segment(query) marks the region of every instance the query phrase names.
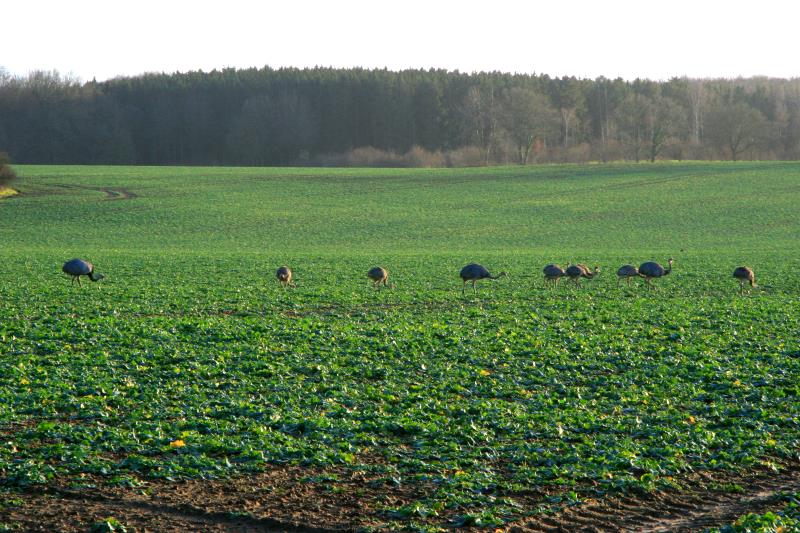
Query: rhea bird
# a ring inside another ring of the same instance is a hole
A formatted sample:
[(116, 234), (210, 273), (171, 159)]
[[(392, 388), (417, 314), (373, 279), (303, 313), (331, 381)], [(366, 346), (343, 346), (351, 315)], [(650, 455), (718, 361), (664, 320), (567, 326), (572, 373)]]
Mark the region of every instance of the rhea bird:
[(68, 261), (63, 265), (62, 270), (65, 273), (72, 276), (72, 285), (76, 280), (81, 287), (80, 276), (86, 276), (93, 282), (97, 282), (105, 277), (101, 274), (95, 274), (94, 269), (94, 265), (88, 261), (76, 258)]
[(367, 273), (367, 277), (373, 282), (373, 287), (379, 287), (382, 282), (384, 286), (388, 286), (388, 279), (389, 275), (388, 271), (384, 268), (379, 266), (375, 266), (370, 269)]
[(639, 269), (633, 265), (627, 264), (620, 267), (617, 271), (617, 286), (619, 286), (621, 279), (625, 278), (629, 287), (632, 278), (640, 277)]
[(744, 266), (740, 266), (735, 269), (733, 273), (733, 277), (739, 280), (740, 286), (740, 294), (743, 294), (744, 290), (744, 283), (749, 282), (751, 287), (756, 287), (755, 280), (754, 272), (751, 268)]
[(595, 266), (594, 270), (590, 270), (588, 266), (583, 264), (577, 264), (575, 265), (569, 265), (565, 271), (567, 276), (574, 281), (577, 287), (580, 287), (580, 278), (584, 278), (591, 279), (600, 273), (600, 266)]
[(276, 273), (276, 277), (283, 287), (289, 286), (294, 287), (296, 286), (293, 280), (293, 274), (291, 270), (288, 266), (282, 266), (277, 269)]
[(551, 282), (554, 288), (560, 280), (560, 278), (566, 276), (566, 272), (560, 265), (556, 264), (548, 264), (543, 268), (544, 278), (545, 282)]
[(644, 277), (645, 281), (649, 288), (651, 288), (651, 280), (654, 278), (659, 278), (671, 274), (674, 259), (669, 257), (668, 262), (669, 267), (665, 269), (663, 266), (656, 262), (648, 262), (642, 263), (639, 267), (639, 275)]
[(486, 268), (479, 264), (475, 263), (471, 263), (462, 268), (460, 272), (460, 276), (463, 281), (462, 290), (462, 294), (464, 294), (466, 285), (468, 281), (472, 282), (473, 291), (476, 292), (476, 281), (483, 279), (498, 279), (501, 277), (507, 276), (507, 272), (501, 272), (496, 276), (492, 276)]

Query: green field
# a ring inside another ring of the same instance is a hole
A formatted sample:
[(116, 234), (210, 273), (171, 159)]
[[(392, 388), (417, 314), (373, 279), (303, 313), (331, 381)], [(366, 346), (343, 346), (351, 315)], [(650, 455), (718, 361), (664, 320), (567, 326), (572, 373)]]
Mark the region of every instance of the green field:
[[(796, 457), (800, 440), (800, 163), (675, 163), (650, 165), (549, 166), (424, 170), (17, 166), (19, 195), (0, 201), (0, 437), (0, 484), (15, 490), (58, 483), (135, 485), (148, 480), (250, 475), (274, 464), (301, 465), (312, 474), (329, 466), (363, 471), (393, 484), (416, 487), (415, 498), (371, 509), (361, 525), (388, 528), (459, 525), (497, 526), (590, 497), (676, 488), (690, 472), (772, 467)], [(655, 289), (617, 287), (614, 273), (621, 264), (654, 260), (664, 263), (674, 256), (674, 273), (654, 281)], [(547, 262), (599, 264), (604, 272), (578, 290), (564, 281), (555, 291), (544, 286), (540, 271)], [(461, 295), (460, 267), (473, 260), (509, 277), (480, 283), (478, 292)], [(73, 287), (59, 267), (73, 256), (91, 260), (106, 279)], [(741, 297), (731, 272), (740, 264), (754, 267), (758, 286)], [(373, 290), (364, 274), (374, 264), (388, 267), (395, 289)], [(284, 291), (273, 277), (283, 263), (293, 267), (298, 287)]]

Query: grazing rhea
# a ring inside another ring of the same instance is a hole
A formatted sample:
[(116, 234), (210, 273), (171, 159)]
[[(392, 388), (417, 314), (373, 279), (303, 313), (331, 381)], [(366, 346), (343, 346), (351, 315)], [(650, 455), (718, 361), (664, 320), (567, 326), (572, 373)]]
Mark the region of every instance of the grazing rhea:
[(287, 286), (295, 287), (296, 286), (293, 280), (293, 274), (290, 268), (286, 266), (282, 266), (276, 270), (276, 276), (277, 278), (284, 288)]
[(67, 274), (73, 276), (72, 281), (73, 285), (77, 279), (79, 286), (81, 286), (80, 277), (84, 275), (94, 282), (99, 281), (105, 277), (101, 274), (94, 274), (94, 265), (90, 262), (78, 258), (67, 261), (62, 267), (62, 271)]
[(744, 283), (748, 281), (751, 287), (756, 287), (755, 280), (754, 271), (748, 267), (740, 266), (735, 269), (733, 273), (733, 277), (739, 280), (740, 286), (740, 294), (743, 294), (744, 290)]
[(564, 277), (566, 274), (565, 270), (557, 264), (547, 264), (543, 269), (544, 276), (545, 282), (552, 282), (554, 288), (558, 283), (561, 277)]
[(460, 272), (460, 276), (463, 281), (462, 290), (462, 294), (464, 294), (467, 281), (472, 281), (473, 292), (476, 292), (476, 281), (483, 279), (497, 279), (508, 274), (505, 272), (501, 272), (496, 276), (492, 276), (486, 268), (479, 264), (475, 263), (471, 263), (462, 268)]
[(625, 278), (629, 287), (630, 285), (631, 279), (640, 276), (639, 270), (635, 266), (627, 264), (619, 268), (617, 272), (618, 279), (617, 280), (617, 285), (618, 287), (622, 278)]
[(587, 265), (583, 264), (576, 265), (581, 268), (584, 272), (584, 278), (591, 279), (596, 276), (601, 272), (599, 265), (594, 266), (592, 271)]
[(580, 287), (580, 277), (591, 279), (598, 274), (599, 274), (600, 270), (599, 266), (595, 266), (593, 271), (589, 269), (589, 267), (583, 264), (579, 264), (575, 265), (569, 265), (565, 271), (567, 276), (574, 281), (577, 287)]
[(666, 269), (658, 263), (654, 262), (647, 262), (640, 264), (639, 271), (640, 276), (644, 277), (645, 281), (649, 288), (652, 287), (650, 283), (652, 278), (657, 278), (671, 274), (674, 259), (669, 257), (668, 263), (669, 267)]
[(373, 287), (378, 287), (382, 282), (384, 286), (389, 286), (387, 284), (389, 275), (387, 269), (377, 266), (370, 269), (367, 274), (367, 277), (373, 281)]

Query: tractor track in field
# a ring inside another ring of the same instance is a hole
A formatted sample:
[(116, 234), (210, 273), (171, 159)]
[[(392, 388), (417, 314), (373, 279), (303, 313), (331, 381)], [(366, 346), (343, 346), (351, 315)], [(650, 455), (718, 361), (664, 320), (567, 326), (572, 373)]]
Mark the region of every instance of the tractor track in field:
[(106, 196), (102, 200), (129, 200), (138, 198), (138, 195), (126, 188), (122, 188), (118, 187), (114, 188), (108, 187), (93, 187), (74, 185), (59, 184), (54, 186), (59, 188), (68, 189), (90, 190), (104, 193)]
[(779, 506), (777, 497), (780, 493), (800, 491), (800, 465), (794, 464), (778, 473), (766, 470), (722, 477), (707, 474), (696, 479), (682, 490), (673, 490), (638, 496), (612, 497), (571, 506), (552, 514), (535, 516), (514, 524), (508, 531), (520, 532), (529, 531), (554, 532), (577, 531), (612, 532), (695, 532), (714, 527), (722, 527), (735, 521), (740, 516), (750, 513), (763, 513)]
[(736, 170), (730, 170), (728, 171), (721, 171), (711, 174), (689, 174), (671, 175), (647, 179), (636, 179), (628, 181), (601, 186), (589, 185), (566, 191), (537, 194), (537, 198), (544, 197), (556, 197), (565, 196), (582, 193), (624, 190), (641, 187), (647, 187), (685, 180), (693, 178), (700, 178), (716, 177)]
[(552, 192), (548, 192), (537, 194), (535, 198), (555, 198), (567, 196), (571, 196), (576, 194), (593, 193), (615, 191), (622, 191), (635, 188), (644, 187), (650, 187), (675, 182), (686, 180), (697, 176), (690, 173), (685, 175), (670, 176), (648, 179), (634, 180), (602, 186), (589, 185), (565, 191)]
[[(559, 191), (541, 192), (536, 193), (535, 198), (553, 198), (568, 197), (577, 194), (595, 193), (608, 191), (623, 190), (640, 187), (648, 187), (695, 178), (702, 178), (708, 176), (693, 174), (683, 174), (651, 178), (629, 179), (620, 183), (615, 183), (603, 186), (594, 185), (590, 183), (580, 185), (574, 188)], [(404, 187), (407, 190), (414, 190), (423, 187), (434, 187), (436, 182), (430, 183), (416, 183), (412, 185), (408, 185), (392, 187), (392, 190), (399, 190)], [(448, 184), (469, 184), (480, 180), (473, 178), (468, 178), (459, 180), (450, 180)], [(481, 178), (483, 180), (501, 181), (508, 176), (498, 176), (490, 178)], [(556, 180), (569, 180), (569, 176), (549, 178)]]
[[(648, 187), (656, 186), (685, 180), (695, 178), (701, 179), (711, 177), (716, 177), (732, 171), (722, 171), (712, 174), (689, 174), (671, 175), (652, 178), (632, 179), (619, 183), (615, 183), (603, 186), (594, 185), (590, 183), (584, 186), (580, 186), (572, 189), (562, 191), (544, 192), (536, 194), (536, 198), (556, 198), (580, 194), (616, 191), (622, 191), (635, 188)], [(568, 179), (572, 176), (564, 176), (562, 177), (552, 178), (557, 180)], [(581, 178), (586, 174), (580, 174)]]

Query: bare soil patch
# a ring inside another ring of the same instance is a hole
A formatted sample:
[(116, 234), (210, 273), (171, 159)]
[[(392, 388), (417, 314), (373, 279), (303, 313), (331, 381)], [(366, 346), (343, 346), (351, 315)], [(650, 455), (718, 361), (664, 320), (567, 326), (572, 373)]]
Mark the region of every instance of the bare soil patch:
[[(76, 489), (58, 487), (0, 494), (0, 523), (14, 525), (23, 531), (38, 531), (85, 532), (96, 522), (112, 517), (138, 532), (189, 531), (229, 532), (276, 531), (330, 532), (353, 531), (363, 527), (380, 526), (383, 520), (382, 508), (392, 507), (422, 496), (425, 488), (420, 486), (386, 484), (378, 475), (342, 469), (316, 469), (293, 466), (273, 466), (263, 473), (229, 480), (194, 480), (182, 482), (150, 482), (134, 488), (106, 487)], [(4, 500), (17, 500), (13, 506), (2, 505)]]

